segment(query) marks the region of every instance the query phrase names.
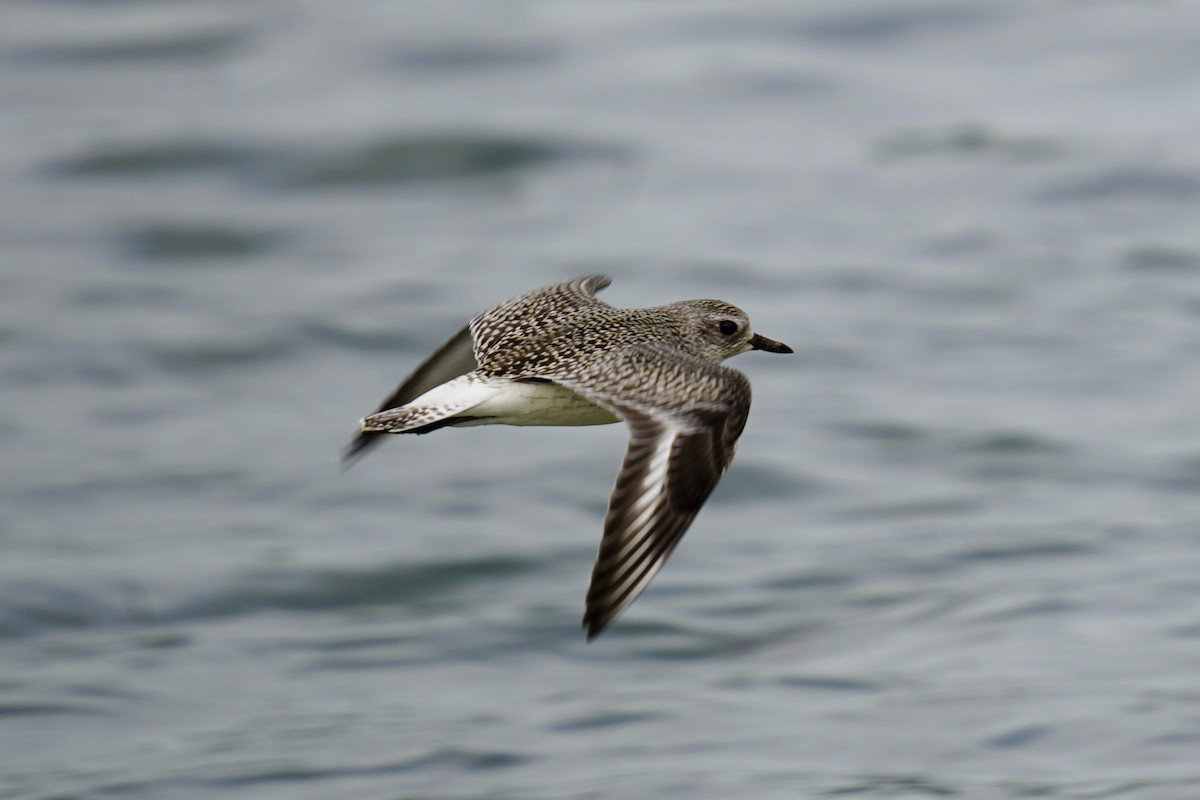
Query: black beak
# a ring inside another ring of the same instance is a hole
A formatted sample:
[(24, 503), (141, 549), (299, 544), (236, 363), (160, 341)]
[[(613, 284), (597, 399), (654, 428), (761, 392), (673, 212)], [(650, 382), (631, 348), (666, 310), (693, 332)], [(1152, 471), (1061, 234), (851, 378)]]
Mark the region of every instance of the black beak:
[(781, 342), (764, 337), (758, 334), (754, 334), (749, 341), (751, 348), (776, 353), (793, 353), (793, 349)]

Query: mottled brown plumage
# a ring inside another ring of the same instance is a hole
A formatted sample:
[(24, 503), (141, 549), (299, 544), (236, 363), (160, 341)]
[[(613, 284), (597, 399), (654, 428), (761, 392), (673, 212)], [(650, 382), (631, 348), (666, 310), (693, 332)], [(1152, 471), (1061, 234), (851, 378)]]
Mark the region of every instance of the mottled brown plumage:
[(751, 391), (744, 374), (720, 365), (724, 359), (751, 349), (790, 353), (788, 346), (753, 333), (744, 312), (720, 300), (691, 300), (648, 309), (617, 309), (594, 297), (611, 279), (593, 274), (532, 291), (480, 314), (421, 365), (384, 403), (378, 412), (361, 421), (361, 432), (346, 450), (345, 459), (357, 457), (383, 433), (424, 433), (443, 427), (488, 424), (539, 425), (591, 425), (625, 420), (631, 431), (629, 446), (612, 495), (582, 622), (591, 640), (613, 622), (658, 572), (731, 462), (749, 410)]

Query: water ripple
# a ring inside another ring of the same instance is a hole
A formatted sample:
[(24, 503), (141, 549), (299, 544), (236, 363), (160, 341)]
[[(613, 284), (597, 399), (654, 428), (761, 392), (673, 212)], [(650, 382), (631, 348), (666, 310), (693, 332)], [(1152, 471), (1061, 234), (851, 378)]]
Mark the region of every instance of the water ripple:
[(156, 140), (94, 146), (84, 152), (48, 163), (47, 171), (54, 176), (80, 178), (121, 178), (222, 173), (238, 180), (248, 180), (265, 189), (339, 189), (447, 181), (476, 180), (512, 175), (554, 162), (599, 160), (609, 162), (626, 159), (628, 153), (621, 147), (573, 142), (544, 137), (449, 129), (425, 132), (400, 132), (338, 147), (309, 147), (276, 143), (259, 146), (196, 139)]
[[(518, 579), (542, 566), (538, 560), (497, 556), (356, 568), (301, 570), (263, 570), (237, 577), (215, 592), (208, 590), (188, 594), (166, 585), (123, 579), (87, 586), (63, 586), (46, 581), (9, 581), (0, 595), (0, 638), (21, 636), (56, 629), (76, 629), (112, 625), (145, 624), (155, 626), (184, 621), (246, 616), (273, 610), (300, 612), (342, 611), (366, 607), (398, 607), (427, 608), (445, 603), (450, 597), (479, 584)], [(189, 642), (185, 634), (152, 626), (139, 641), (139, 647), (150, 649), (172, 649)]]
[(1122, 267), (1130, 272), (1163, 275), (1193, 275), (1200, 271), (1200, 251), (1192, 249), (1161, 244), (1146, 244), (1127, 249), (1122, 258)]
[(455, 74), (521, 68), (547, 68), (562, 59), (563, 50), (549, 42), (531, 42), (509, 43), (463, 40), (444, 40), (437, 42), (428, 41), (408, 42), (396, 46), (389, 60), (403, 73)]
[(191, 172), (208, 173), (217, 170), (232, 172), (243, 170), (264, 156), (260, 151), (242, 144), (180, 139), (101, 145), (96, 145), (79, 154), (52, 162), (48, 166), (50, 173), (66, 177), (93, 178), (120, 177), (128, 178), (157, 176)]
[(644, 722), (661, 719), (664, 715), (648, 712), (604, 711), (577, 716), (549, 726), (550, 730), (565, 732), (584, 731), (605, 728), (618, 728), (632, 726)]
[(425, 134), (399, 134), (336, 151), (290, 159), (290, 163), (281, 163), (273, 170), (275, 179), (285, 186), (311, 189), (484, 178), (518, 172), (545, 163), (581, 154), (585, 151), (549, 141), (534, 138), (451, 131)]
[(887, 137), (876, 146), (876, 156), (885, 161), (898, 161), (929, 157), (993, 158), (1015, 162), (1041, 162), (1059, 158), (1068, 150), (1064, 145), (1048, 137), (1025, 136), (1002, 134), (982, 124), (965, 123), (960, 125), (944, 128), (902, 131)]
[(1053, 203), (1071, 203), (1097, 201), (1137, 200), (1167, 202), (1195, 201), (1200, 195), (1200, 174), (1184, 169), (1166, 169), (1148, 166), (1132, 166), (1121, 168), (1105, 169), (1068, 179), (1057, 179), (1047, 184), (1035, 194), (1038, 200)]
[(199, 259), (222, 260), (243, 259), (261, 255), (277, 247), (284, 239), (278, 231), (270, 231), (233, 223), (205, 223), (181, 221), (159, 221), (143, 223), (125, 230), (121, 236), (128, 250), (136, 256), (159, 263), (166, 262), (193, 262)]
[(173, 345), (148, 341), (144, 347), (149, 360), (163, 370), (178, 374), (200, 374), (232, 368), (252, 367), (290, 357), (301, 350), (301, 344), (289, 337), (279, 334), (270, 335), (260, 333), (234, 338), (207, 341), (195, 340)]
[(204, 616), (249, 614), (268, 609), (300, 610), (336, 610), (366, 606), (425, 605), (441, 600), (479, 582), (515, 579), (537, 569), (538, 561), (504, 556), (458, 560), (384, 565), (377, 568), (264, 572), (256, 573), (199, 606), (192, 612)]
[(251, 31), (240, 25), (213, 29), (162, 33), (158, 35), (131, 35), (107, 39), (35, 46), (18, 51), (11, 57), (21, 63), (34, 64), (42, 62), (75, 65), (176, 61), (204, 61), (224, 58), (242, 47), (251, 38)]

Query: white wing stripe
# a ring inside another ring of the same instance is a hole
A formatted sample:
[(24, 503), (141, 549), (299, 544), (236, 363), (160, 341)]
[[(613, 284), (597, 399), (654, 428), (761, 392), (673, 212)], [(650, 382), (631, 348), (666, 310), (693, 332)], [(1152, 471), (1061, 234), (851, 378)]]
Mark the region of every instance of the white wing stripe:
[[(622, 351), (609, 351), (604, 358), (548, 377), (625, 420), (631, 430), (628, 447), (611, 496), (602, 540), (593, 572), (583, 621), (590, 639), (602, 632), (645, 589), (667, 560), (729, 464), (750, 403), (749, 383), (741, 373), (704, 361), (676, 348), (652, 344), (635, 344)], [(663, 390), (677, 380), (689, 386), (686, 400)]]
[(629, 506), (629, 513), (638, 515), (627, 523), (625, 536), (612, 555), (613, 560), (624, 561), (630, 548), (640, 546), (642, 536), (649, 520), (656, 512), (662, 498), (674, 437), (665, 432), (657, 438), (657, 448), (647, 465), (647, 469), (641, 481), (642, 491)]

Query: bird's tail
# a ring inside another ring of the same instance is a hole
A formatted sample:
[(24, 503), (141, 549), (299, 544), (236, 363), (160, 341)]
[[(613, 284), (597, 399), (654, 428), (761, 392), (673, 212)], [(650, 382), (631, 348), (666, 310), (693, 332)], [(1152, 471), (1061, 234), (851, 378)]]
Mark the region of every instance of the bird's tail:
[(495, 391), (494, 387), (485, 382), (467, 375), (434, 388), (405, 405), (373, 414), (359, 421), (362, 433), (422, 433), (467, 420), (463, 413), (491, 398)]

